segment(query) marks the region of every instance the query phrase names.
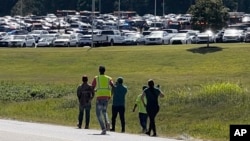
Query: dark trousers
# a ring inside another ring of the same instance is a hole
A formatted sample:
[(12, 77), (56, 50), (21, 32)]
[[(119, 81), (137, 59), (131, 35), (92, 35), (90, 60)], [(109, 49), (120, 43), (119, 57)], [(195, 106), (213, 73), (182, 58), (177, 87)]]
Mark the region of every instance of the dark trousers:
[(90, 112), (91, 106), (86, 106), (80, 105), (79, 108), (78, 123), (78, 124), (81, 128), (84, 114), (84, 110), (85, 112), (85, 128), (88, 128), (89, 127), (90, 117)]
[(156, 134), (156, 133), (155, 118), (157, 114), (159, 111), (159, 106), (153, 106), (147, 105), (146, 109), (147, 111), (148, 117), (149, 115), (149, 120), (150, 120), (148, 132), (150, 133), (152, 129), (153, 131), (153, 133)]
[(139, 113), (139, 116), (140, 124), (144, 132), (147, 128), (147, 121), (148, 115), (145, 113)]
[(125, 106), (112, 106), (112, 130), (114, 130), (115, 132), (116, 118), (119, 112), (119, 115), (121, 123), (122, 128), (122, 132), (125, 132)]

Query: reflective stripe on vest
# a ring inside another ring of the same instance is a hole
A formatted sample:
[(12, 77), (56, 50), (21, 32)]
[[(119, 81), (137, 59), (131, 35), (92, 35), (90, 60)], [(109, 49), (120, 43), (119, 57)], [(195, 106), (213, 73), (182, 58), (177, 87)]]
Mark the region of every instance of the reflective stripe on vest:
[(96, 77), (96, 97), (100, 97), (104, 96), (111, 97), (111, 91), (110, 84), (109, 86), (110, 80), (111, 78), (108, 76), (104, 75), (100, 75)]

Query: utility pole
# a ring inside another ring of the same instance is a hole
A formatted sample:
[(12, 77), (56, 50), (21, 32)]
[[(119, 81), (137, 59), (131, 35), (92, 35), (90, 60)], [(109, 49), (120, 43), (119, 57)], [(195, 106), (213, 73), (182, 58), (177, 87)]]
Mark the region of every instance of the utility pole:
[(121, 17), (120, 10), (120, 0), (119, 0), (118, 9), (118, 23), (117, 28), (119, 31), (120, 19), (120, 15)]
[(21, 16), (23, 16), (23, 0), (21, 0), (21, 10), (20, 8), (21, 12)]
[(91, 25), (92, 31), (92, 36), (91, 47), (94, 47), (93, 37), (94, 27), (94, 21), (95, 17), (94, 19), (95, 15), (95, 0), (92, 0), (92, 15), (91, 13), (92, 17), (92, 27)]
[(156, 0), (155, 0), (155, 4), (154, 13), (155, 18), (154, 16), (154, 27), (156, 27), (156, 8), (157, 8), (156, 4)]
[(99, 0), (99, 12), (101, 15), (101, 0)]
[(165, 16), (165, 0), (163, 0), (163, 16)]

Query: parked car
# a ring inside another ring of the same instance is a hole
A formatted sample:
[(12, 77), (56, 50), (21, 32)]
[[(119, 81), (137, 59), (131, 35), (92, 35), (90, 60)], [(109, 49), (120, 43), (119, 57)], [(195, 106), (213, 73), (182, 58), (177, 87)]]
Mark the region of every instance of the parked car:
[(59, 36), (58, 36), (56, 40), (54, 40), (53, 45), (54, 47), (59, 46), (63, 47), (78, 46), (78, 42), (76, 36), (77, 35), (71, 34), (63, 34)]
[(206, 32), (198, 33), (195, 39), (195, 42), (198, 43), (207, 43), (207, 42), (211, 43), (215, 42), (214, 35), (215, 34), (211, 31), (204, 31)]
[(215, 37), (215, 42), (218, 43), (222, 43), (224, 41), (222, 39), (224, 34), (224, 30), (221, 30), (216, 33), (214, 39)]
[(12, 36), (8, 36), (6, 37), (1, 40), (0, 41), (0, 47), (9, 47), (10, 44), (9, 43), (12, 37), (13, 39), (13, 36)]
[(188, 33), (178, 33), (170, 39), (170, 44), (190, 44), (191, 43), (191, 39)]
[(34, 30), (29, 33), (28, 34), (33, 36), (35, 39), (37, 43), (38, 41), (41, 37), (41, 36), (45, 34), (49, 34), (50, 33), (46, 30)]
[(169, 34), (165, 31), (153, 31), (146, 37), (145, 38), (145, 43), (146, 45), (151, 44), (169, 44), (170, 38), (168, 35)]
[(30, 35), (10, 35), (13, 36), (9, 41), (9, 46), (12, 47), (29, 47), (27, 46), (31, 47), (35, 47), (36, 45), (34, 37)]
[(224, 32), (224, 34), (222, 38), (223, 42), (239, 42), (243, 41), (243, 35), (244, 37), (243, 32), (243, 31), (235, 29), (226, 29)]
[(54, 39), (55, 41), (56, 39), (59, 35), (60, 34), (44, 34), (42, 35), (41, 35), (39, 40), (37, 44), (37, 47), (49, 47), (53, 46)]
[(250, 41), (250, 32), (246, 32), (245, 35), (244, 41), (249, 43)]
[(139, 33), (134, 33), (132, 34), (128, 34), (127, 37), (126, 35), (122, 44), (127, 45), (136, 45), (140, 43), (137, 41), (143, 37), (143, 35)]
[(87, 35), (83, 35), (79, 40), (79, 46), (91, 46), (92, 42), (92, 34), (85, 34)]

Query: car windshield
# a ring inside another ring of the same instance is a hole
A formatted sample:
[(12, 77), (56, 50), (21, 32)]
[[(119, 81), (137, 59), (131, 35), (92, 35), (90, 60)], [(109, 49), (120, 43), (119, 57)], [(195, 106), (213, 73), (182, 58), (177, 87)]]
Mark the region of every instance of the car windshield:
[(56, 39), (69, 39), (70, 37), (71, 36), (61, 35), (63, 36), (60, 36)]
[(163, 34), (163, 32), (151, 32), (150, 35), (153, 36), (162, 36)]
[(47, 34), (47, 35), (40, 36), (43, 38), (54, 38), (56, 36), (54, 35)]
[(38, 41), (41, 42), (45, 42), (47, 40), (44, 38), (42, 38)]
[(234, 34), (238, 33), (238, 30), (233, 30), (235, 29), (231, 30), (225, 30), (224, 34)]
[(31, 34), (40, 34), (40, 31), (33, 31), (31, 32), (29, 33)]
[(175, 37), (186, 37), (187, 34), (185, 33), (179, 33), (178, 35), (177, 33)]
[(25, 36), (14, 36), (13, 40), (14, 39), (25, 39)]

